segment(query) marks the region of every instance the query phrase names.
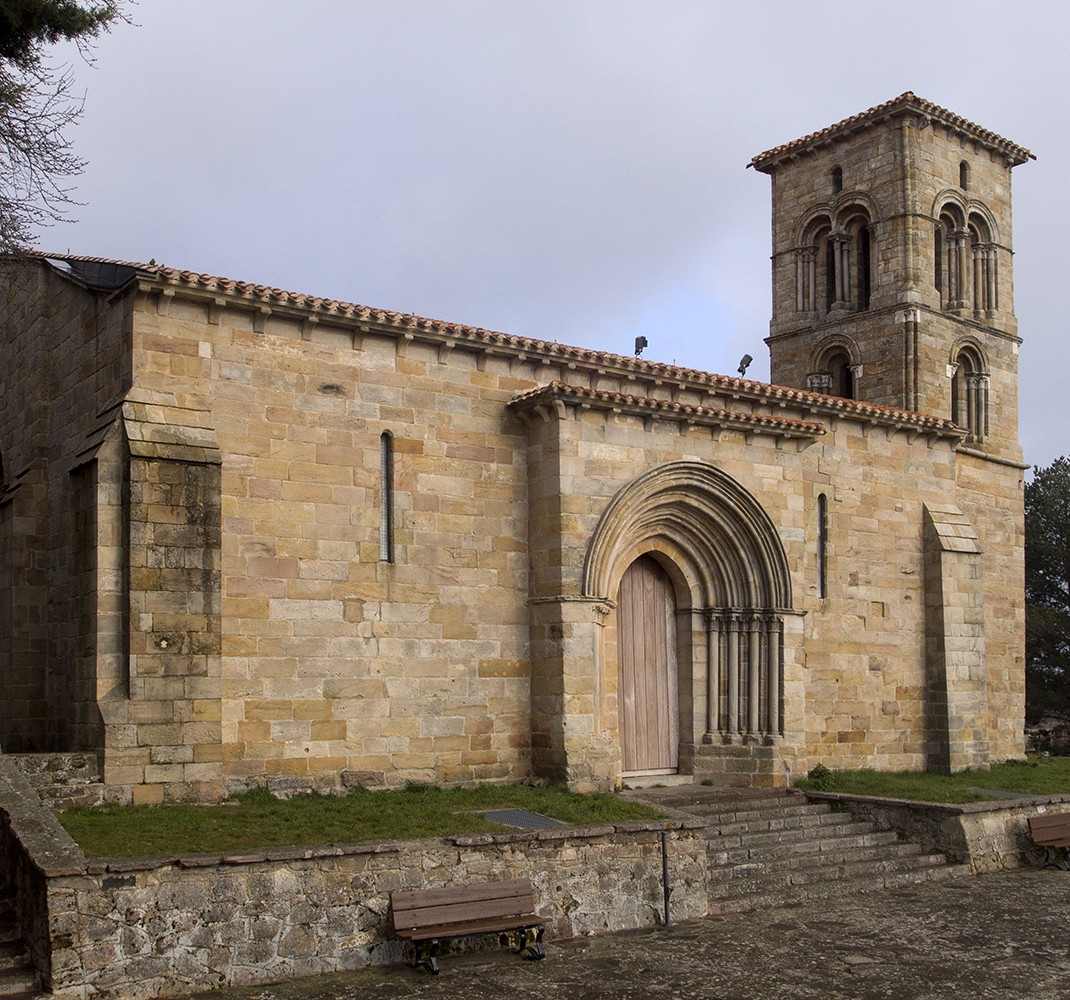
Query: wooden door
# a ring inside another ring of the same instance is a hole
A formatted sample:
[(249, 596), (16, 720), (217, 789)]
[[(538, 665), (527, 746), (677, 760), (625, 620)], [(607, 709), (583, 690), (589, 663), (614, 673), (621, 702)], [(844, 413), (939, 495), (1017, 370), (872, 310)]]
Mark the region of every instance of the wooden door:
[(644, 555), (631, 564), (622, 578), (618, 594), (619, 723), (624, 773), (674, 771), (678, 766), (679, 723), (675, 607), (672, 585), (667, 574), (653, 557)]

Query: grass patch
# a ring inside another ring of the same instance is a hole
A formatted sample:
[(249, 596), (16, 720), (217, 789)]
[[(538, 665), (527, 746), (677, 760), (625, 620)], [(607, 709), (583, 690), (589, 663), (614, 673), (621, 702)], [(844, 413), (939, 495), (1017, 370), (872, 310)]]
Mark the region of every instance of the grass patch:
[(574, 825), (658, 818), (661, 814), (646, 805), (606, 794), (580, 795), (564, 787), (490, 786), (447, 790), (415, 784), (402, 791), (370, 792), (358, 789), (343, 796), (312, 794), (279, 801), (262, 787), (234, 797), (221, 805), (114, 806), (71, 809), (59, 815), (60, 822), (89, 857), (228, 852), (297, 844), (312, 845), (500, 831), (507, 828), (483, 818), (477, 811), (504, 808), (524, 808)]
[(807, 778), (796, 782), (796, 787), (806, 790), (827, 791), (930, 802), (963, 803), (999, 799), (1001, 796), (970, 791), (975, 788), (1034, 795), (1070, 793), (1070, 758), (1029, 756), (1025, 761), (1012, 761), (992, 766), (991, 770), (969, 770), (953, 775), (941, 775), (922, 772), (883, 772), (868, 770), (833, 770), (817, 765)]

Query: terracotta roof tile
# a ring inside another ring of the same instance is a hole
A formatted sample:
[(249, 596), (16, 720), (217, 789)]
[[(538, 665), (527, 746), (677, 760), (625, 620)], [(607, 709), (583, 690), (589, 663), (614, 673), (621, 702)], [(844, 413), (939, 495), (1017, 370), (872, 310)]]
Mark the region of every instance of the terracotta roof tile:
[(663, 379), (718, 393), (741, 395), (774, 403), (816, 408), (823, 412), (875, 418), (906, 425), (953, 432), (958, 429), (952, 422), (920, 413), (694, 369), (530, 338), (300, 293), (291, 292), (269, 286), (164, 266), (94, 257), (29, 251), (22, 254), (46, 261), (86, 262), (119, 265), (133, 269), (144, 282), (199, 293), (224, 295), (251, 303), (393, 328), (399, 332), (420, 332), (474, 343), (492, 351), (497, 347), (513, 355), (530, 354), (554, 363), (558, 359), (595, 368), (613, 368), (614, 375), (649, 380)]
[(908, 91), (895, 98), (806, 136), (768, 150), (753, 157), (747, 166), (763, 172), (771, 168), (781, 157), (798, 152), (810, 146), (827, 143), (868, 125), (873, 121), (893, 115), (915, 111), (964, 133), (1008, 157), (1015, 166), (1035, 157), (1030, 151), (946, 109), (934, 104)]
[(516, 396), (509, 405), (515, 408), (528, 407), (546, 401), (565, 398), (609, 408), (627, 408), (664, 413), (675, 418), (706, 423), (746, 425), (799, 435), (816, 436), (826, 432), (820, 423), (792, 418), (746, 413), (721, 408), (676, 402), (568, 384), (560, 381), (554, 381), (545, 385)]

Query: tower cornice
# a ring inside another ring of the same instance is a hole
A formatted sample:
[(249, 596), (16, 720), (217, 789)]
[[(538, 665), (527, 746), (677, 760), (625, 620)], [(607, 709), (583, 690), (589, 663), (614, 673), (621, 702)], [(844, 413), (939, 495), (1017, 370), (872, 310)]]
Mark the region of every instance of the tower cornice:
[(907, 91), (895, 98), (813, 133), (756, 155), (747, 165), (760, 172), (772, 173), (785, 161), (826, 148), (846, 139), (856, 133), (898, 118), (915, 115), (924, 126), (936, 122), (1003, 157), (1008, 166), (1016, 166), (1036, 158), (1029, 150), (948, 110)]

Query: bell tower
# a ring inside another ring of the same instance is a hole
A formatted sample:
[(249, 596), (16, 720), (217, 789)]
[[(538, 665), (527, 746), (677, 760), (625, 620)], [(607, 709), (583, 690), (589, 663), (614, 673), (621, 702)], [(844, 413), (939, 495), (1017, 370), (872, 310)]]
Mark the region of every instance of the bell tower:
[(772, 383), (948, 418), (968, 430), (965, 446), (993, 456), (1019, 461), (1017, 417), (1017, 358), (1020, 341), (1013, 309), (1011, 168), (1034, 158), (1029, 151), (909, 92), (806, 137), (758, 154), (749, 165), (772, 179), (773, 311), (769, 339)]

